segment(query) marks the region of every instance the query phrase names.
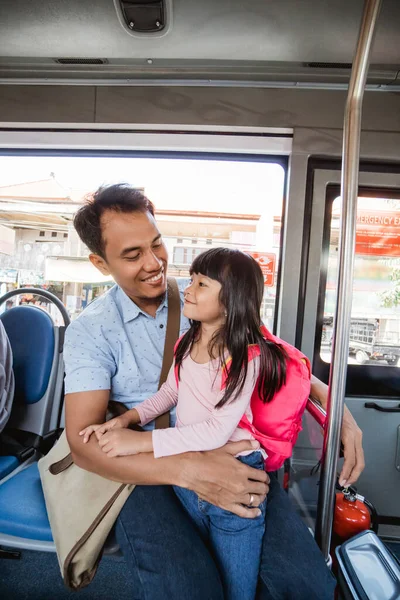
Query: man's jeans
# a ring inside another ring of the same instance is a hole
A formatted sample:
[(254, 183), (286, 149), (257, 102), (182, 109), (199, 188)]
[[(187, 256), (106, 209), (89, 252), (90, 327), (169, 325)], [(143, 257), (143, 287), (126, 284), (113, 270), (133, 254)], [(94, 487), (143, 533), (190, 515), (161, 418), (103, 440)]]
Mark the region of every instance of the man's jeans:
[[(245, 519), (233, 514), (199, 498), (193, 491), (174, 486), (174, 490), (180, 501), (195, 524), (204, 542), (208, 545), (217, 565), (220, 575), (226, 600), (254, 600), (257, 586), (262, 544), (265, 526), (265, 519), (266, 499), (260, 507), (261, 515), (253, 519)], [(264, 470), (264, 460), (261, 452), (252, 452), (251, 454), (237, 458), (243, 463), (260, 470)]]
[[(167, 486), (137, 486), (127, 501), (117, 522), (117, 539), (122, 549), (131, 578), (132, 600), (224, 600), (223, 591), (217, 567), (208, 549), (188, 515), (184, 511), (172, 488)], [(266, 511), (266, 517), (257, 600), (333, 600), (335, 582), (320, 552), (308, 530), (291, 506), (289, 499), (280, 487), (276, 478), (272, 476)]]

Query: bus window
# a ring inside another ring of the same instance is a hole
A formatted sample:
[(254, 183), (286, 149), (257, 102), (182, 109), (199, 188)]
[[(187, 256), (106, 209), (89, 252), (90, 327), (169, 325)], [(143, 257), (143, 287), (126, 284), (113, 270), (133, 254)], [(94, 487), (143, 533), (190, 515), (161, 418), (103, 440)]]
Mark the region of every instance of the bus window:
[[(376, 192), (370, 196), (366, 190), (358, 199), (357, 212), (356, 240), (348, 364), (392, 366), (400, 366), (400, 199), (391, 195), (377, 196)], [(338, 261), (338, 244), (341, 198), (337, 196), (332, 202), (329, 246), (320, 352), (321, 360), (330, 363), (331, 354), (336, 293), (336, 284)]]
[[(212, 247), (221, 246), (240, 249), (251, 254), (261, 265), (265, 282), (261, 316), (268, 328), (273, 330), (277, 293), (286, 159), (233, 155), (168, 155), (143, 156), (115, 155), (80, 156), (68, 154), (61, 156), (32, 156), (20, 154), (0, 157), (0, 294), (20, 286), (40, 287), (53, 292), (62, 300), (73, 320), (87, 305), (113, 285), (113, 281), (103, 275), (93, 267), (88, 259), (89, 251), (80, 241), (73, 227), (73, 215), (88, 196), (102, 184), (124, 182), (143, 190), (156, 206), (156, 219), (169, 253), (169, 274), (178, 278), (188, 278), (190, 264), (198, 254)], [(23, 301), (37, 301), (29, 298)]]

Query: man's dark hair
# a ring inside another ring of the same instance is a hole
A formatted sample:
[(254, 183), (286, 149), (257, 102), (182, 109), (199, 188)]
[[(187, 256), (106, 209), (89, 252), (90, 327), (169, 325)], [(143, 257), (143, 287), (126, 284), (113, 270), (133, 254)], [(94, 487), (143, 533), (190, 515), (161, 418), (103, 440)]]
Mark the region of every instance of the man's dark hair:
[(91, 252), (100, 256), (105, 259), (105, 244), (102, 236), (101, 223), (101, 218), (104, 212), (109, 210), (119, 213), (149, 212), (154, 217), (154, 207), (151, 201), (144, 195), (142, 191), (127, 184), (123, 183), (113, 185), (101, 186), (94, 194), (89, 197), (84, 205), (77, 212), (74, 217), (73, 224), (82, 242), (88, 247)]

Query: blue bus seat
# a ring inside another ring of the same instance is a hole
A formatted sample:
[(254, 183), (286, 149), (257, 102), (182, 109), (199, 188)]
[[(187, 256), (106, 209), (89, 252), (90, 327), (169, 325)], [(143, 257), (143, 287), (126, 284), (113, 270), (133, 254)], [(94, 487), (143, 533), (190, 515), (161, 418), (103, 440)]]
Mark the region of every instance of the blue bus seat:
[(40, 401), (46, 391), (48, 385), (54, 357), (54, 329), (52, 319), (46, 312), (35, 306), (17, 306), (3, 313), (1, 318), (9, 339), (13, 353), (13, 366), (15, 378), (15, 396), (14, 401), (21, 404), (34, 404)]
[[(5, 432), (24, 432), (28, 439), (42, 438), (59, 427), (63, 387), (62, 334), (61, 328), (55, 327), (49, 314), (37, 306), (16, 306), (3, 313), (0, 317), (9, 338), (13, 354), (13, 367), (15, 379), (15, 387), (14, 400), (11, 415)], [(0, 461), (0, 480), (6, 476), (19, 465), (19, 461), (15, 462), (15, 456), (1, 456)]]
[(0, 533), (11, 536), (51, 542), (52, 536), (49, 522), (47, 516), (46, 508), (40, 480), (37, 462), (35, 462), (12, 477), (3, 483), (0, 488)]
[(7, 476), (11, 472), (18, 467), (19, 463), (18, 459), (14, 456), (0, 456), (0, 480)]
[[(8, 426), (42, 437), (62, 425), (63, 374), (62, 345), (64, 328), (55, 328), (49, 315), (38, 307), (32, 306), (11, 308), (0, 317), (8, 334), (13, 352), (16, 387), (15, 401)], [(0, 545), (9, 548), (56, 552), (49, 523), (37, 463), (39, 452), (16, 469), (17, 458), (9, 456), (0, 458)], [(119, 548), (112, 534), (105, 547), (105, 554), (115, 553)]]
[[(37, 462), (35, 462), (4, 481), (0, 483), (0, 544), (11, 548), (55, 552), (55, 547), (47, 514), (44, 496), (42, 489)], [(104, 549), (104, 554), (114, 554), (120, 551), (113, 530), (109, 536)]]

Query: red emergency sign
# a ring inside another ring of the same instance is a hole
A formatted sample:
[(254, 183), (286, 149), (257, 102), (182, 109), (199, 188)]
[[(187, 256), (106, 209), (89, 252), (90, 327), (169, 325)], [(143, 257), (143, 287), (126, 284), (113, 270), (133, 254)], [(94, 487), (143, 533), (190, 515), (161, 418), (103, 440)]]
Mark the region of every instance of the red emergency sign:
[(274, 253), (256, 252), (249, 252), (247, 253), (256, 260), (260, 266), (264, 277), (264, 285), (267, 287), (274, 287), (274, 280), (276, 260), (276, 256)]

